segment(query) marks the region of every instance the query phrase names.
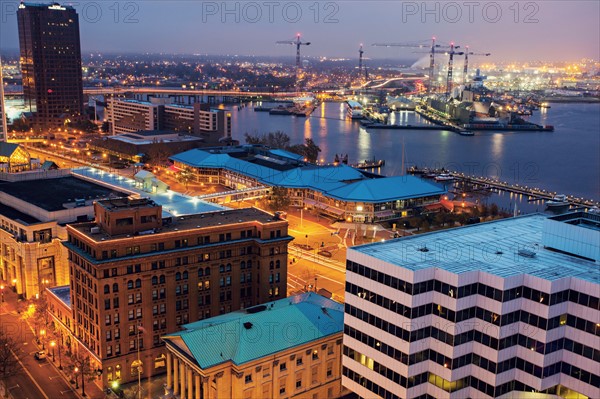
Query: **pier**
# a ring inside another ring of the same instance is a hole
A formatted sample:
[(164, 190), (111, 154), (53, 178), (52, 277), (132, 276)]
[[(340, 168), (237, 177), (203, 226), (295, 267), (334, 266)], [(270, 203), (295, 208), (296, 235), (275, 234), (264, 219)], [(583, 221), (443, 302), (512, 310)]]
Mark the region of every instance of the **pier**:
[[(451, 175), (454, 179), (454, 182), (463, 182), (481, 187), (481, 189), (493, 190), (497, 190), (519, 194), (528, 196), (528, 201), (545, 200), (551, 200), (558, 193), (545, 191), (547, 190), (525, 186), (518, 184), (513, 184), (490, 178), (466, 175), (464, 173), (442, 169), (420, 169), (415, 167), (407, 168), (407, 173), (429, 176), (443, 174)], [(595, 206), (600, 206), (600, 202), (591, 199), (577, 198), (573, 196), (567, 196), (570, 204), (579, 207), (589, 208)]]

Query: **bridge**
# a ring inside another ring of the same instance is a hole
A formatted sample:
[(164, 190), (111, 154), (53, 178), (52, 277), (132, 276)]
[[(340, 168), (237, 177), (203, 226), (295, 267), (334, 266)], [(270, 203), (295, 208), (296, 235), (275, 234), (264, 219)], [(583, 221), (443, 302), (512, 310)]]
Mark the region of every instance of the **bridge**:
[[(140, 96), (153, 94), (157, 95), (172, 96), (222, 97), (243, 98), (257, 98), (262, 97), (277, 98), (294, 97), (304, 94), (301, 92), (295, 92), (253, 91), (226, 90), (194, 89), (171, 87), (87, 87), (83, 90), (85, 95), (93, 96), (102, 95), (121, 95), (125, 94), (142, 95)], [(23, 96), (23, 90), (17, 91), (6, 91), (4, 96), (15, 96), (13, 97)]]

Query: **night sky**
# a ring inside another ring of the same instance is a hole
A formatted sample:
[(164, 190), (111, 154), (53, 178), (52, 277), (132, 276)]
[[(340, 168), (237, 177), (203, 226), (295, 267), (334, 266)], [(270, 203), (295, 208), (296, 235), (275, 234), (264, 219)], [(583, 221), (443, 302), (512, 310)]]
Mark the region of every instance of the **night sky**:
[[(65, 3), (73, 4), (79, 13), (83, 52), (148, 52), (293, 56), (294, 47), (275, 45), (275, 40), (290, 40), (298, 33), (313, 44), (303, 48), (303, 56), (356, 57), (359, 43), (364, 43), (366, 58), (418, 58), (410, 49), (370, 47), (374, 42), (401, 42), (427, 40), (435, 35), (441, 43), (453, 42), (470, 46), (472, 50), (493, 53), (488, 61), (574, 61), (583, 58), (600, 58), (600, 1), (537, 1), (533, 2), (485, 1), (430, 2), (425, 4), (419, 1), (339, 1), (335, 2), (287, 1), (226, 2), (218, 1), (162, 1), (152, 0), (130, 1), (97, 0)], [(0, 49), (7, 50), (18, 49), (16, 10), (18, 1), (0, 0)]]

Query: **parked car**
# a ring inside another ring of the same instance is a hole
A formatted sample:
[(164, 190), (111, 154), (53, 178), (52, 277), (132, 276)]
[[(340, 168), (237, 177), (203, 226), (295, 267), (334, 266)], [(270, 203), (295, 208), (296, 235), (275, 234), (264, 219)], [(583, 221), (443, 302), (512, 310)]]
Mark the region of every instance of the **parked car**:
[(37, 351), (34, 355), (35, 359), (40, 360), (46, 359), (47, 355), (45, 350), (44, 352), (43, 350), (41, 351)]

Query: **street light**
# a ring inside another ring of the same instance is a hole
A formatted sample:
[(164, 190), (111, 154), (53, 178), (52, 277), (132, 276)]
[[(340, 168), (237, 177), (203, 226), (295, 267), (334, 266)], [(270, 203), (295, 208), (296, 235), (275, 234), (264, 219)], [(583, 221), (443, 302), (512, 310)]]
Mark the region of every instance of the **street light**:
[(75, 379), (76, 389), (79, 389), (78, 378), (77, 373), (78, 375), (79, 368), (77, 367), (74, 368)]
[(4, 301), (4, 285), (0, 285), (0, 296), (1, 298), (0, 303), (3, 303)]
[(54, 349), (56, 345), (56, 342), (55, 341), (51, 341), (50, 345), (52, 349), (52, 358), (54, 364), (55, 361), (55, 351)]

